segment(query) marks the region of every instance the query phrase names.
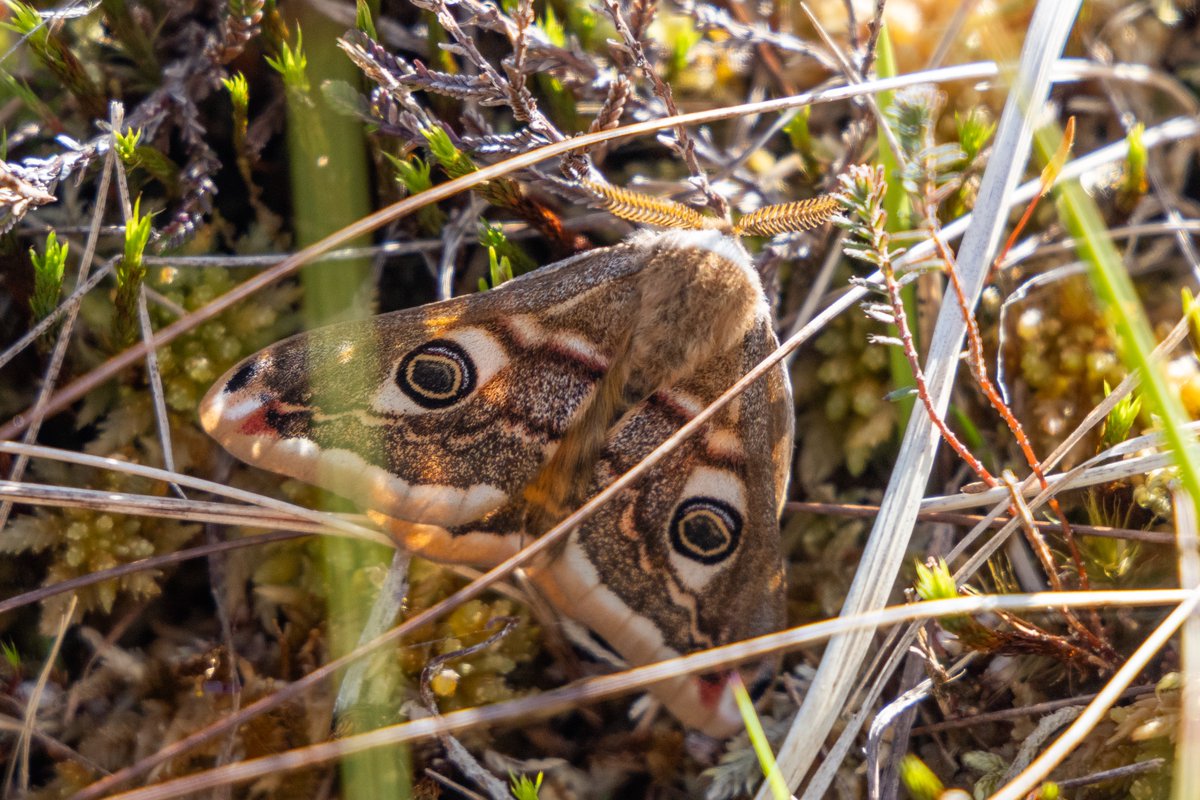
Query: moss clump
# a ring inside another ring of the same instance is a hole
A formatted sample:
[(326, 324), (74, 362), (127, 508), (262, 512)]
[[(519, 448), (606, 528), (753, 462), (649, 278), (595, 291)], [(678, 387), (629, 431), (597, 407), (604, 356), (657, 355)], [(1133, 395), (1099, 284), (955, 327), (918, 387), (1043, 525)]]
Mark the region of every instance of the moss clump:
[[(285, 287), (266, 292), (255, 302), (243, 304), (173, 341), (157, 353), (175, 467), (186, 471), (209, 462), (215, 445), (197, 429), (193, 417), (200, 398), (222, 371), (281, 335), (296, 290)], [(200, 530), (200, 525), (86, 510), (41, 508), (14, 516), (0, 545), (0, 551), (15, 555), (36, 554), (46, 559), (45, 585), (177, 550)], [(88, 395), (75, 419), (80, 428), (94, 431), (83, 448), (91, 454), (154, 465), (165, 464), (151, 395), (141, 377), (134, 375), (128, 382), (108, 385)], [(166, 303), (194, 311), (235, 286), (235, 280), (225, 269), (181, 270), (158, 268), (147, 274), (148, 284), (165, 298), (165, 304), (152, 306), (151, 319), (158, 328), (175, 319)], [(38, 463), (32, 473), (39, 481), (119, 492), (165, 496), (165, 485), (116, 473), (102, 473), (59, 464)], [(81, 611), (109, 612), (122, 594), (141, 599), (158, 594), (159, 573), (140, 572), (85, 588), (79, 593)], [(110, 330), (113, 308), (105, 298), (91, 295), (83, 303), (84, 324), (101, 335)], [(66, 604), (62, 597), (49, 600), (43, 607), (42, 631), (53, 630)], [(107, 355), (101, 350), (84, 350), (81, 355), (86, 367), (100, 363)]]
[(868, 335), (879, 332), (879, 323), (858, 314), (845, 314), (833, 321), (814, 343), (815, 355), (800, 358), (792, 374), (799, 416), (797, 421), (798, 477), (803, 486), (811, 487), (828, 479), (837, 469), (844, 468), (852, 477), (861, 475), (875, 456), (892, 440), (896, 427), (896, 406), (886, 398), (890, 391), (889, 354), (886, 346), (869, 343)]
[(1105, 396), (1105, 384), (1115, 386), (1124, 378), (1125, 370), (1115, 352), (1113, 342), (1084, 277), (1073, 277), (1056, 283), (1037, 293), (1009, 314), (1015, 314), (1009, 329), (1004, 355), (1010, 371), (1014, 372), (1009, 385), (1023, 384), (1027, 391), (1014, 393), (1014, 408), (1034, 443), (1035, 452), (1048, 453)]
[[(516, 618), (516, 626), (494, 645), (466, 657), (446, 660), (433, 688), (443, 711), (493, 703), (518, 696), (522, 691), (508, 679), (540, 654), (540, 630), (531, 622), (528, 610), (509, 598), (489, 595), (469, 601), (430, 625), (417, 629), (393, 650), (400, 674), (389, 678), (387, 669), (373, 669), (368, 701), (383, 710), (383, 716), (372, 715), (378, 725), (398, 722), (402, 705), (413, 699), (424, 669), (432, 657), (450, 655), (482, 642), (502, 628), (502, 618)], [(323, 609), (327, 607), (331, 590), (327, 576), (329, 550), (316, 539), (276, 545), (267, 553), (254, 554), (256, 567), (252, 571), (254, 615), (263, 620), (284, 619), (283, 627), (277, 627), (290, 653), (298, 659), (313, 630), (329, 625), (345, 626), (348, 630), (361, 630), (370, 604), (365, 601), (357, 608), (362, 614), (326, 620)], [(405, 619), (443, 600), (466, 583), (447, 568), (416, 558), (411, 561)], [(368, 599), (377, 593), (385, 568), (378, 562), (366, 558), (357, 565), (344, 563), (338, 574), (350, 592)], [(311, 501), (312, 489), (304, 488), (305, 496), (293, 500)]]
[[(445, 664), (459, 676), (452, 686), (443, 685), (444, 693), (438, 693), (442, 710), (449, 710), (487, 704), (515, 697), (521, 692), (506, 680), (522, 665), (530, 663), (540, 652), (540, 631), (532, 622), (528, 610), (508, 598), (487, 596), (469, 601), (432, 625), (420, 629), (409, 638), (409, 642), (426, 644), (401, 649), (398, 656), (403, 670), (415, 682), (431, 656), (450, 654), (481, 642), (500, 629), (500, 617), (516, 617), (517, 625), (495, 645), (465, 658), (451, 660)], [(410, 571), (409, 616), (439, 602), (465, 583), (449, 570), (419, 559), (414, 559)]]
[[(50, 585), (156, 555), (175, 551), (199, 531), (200, 525), (72, 508), (38, 508), (32, 512), (13, 517), (0, 540), (0, 552), (15, 555), (36, 554), (48, 561), (42, 585)], [(84, 587), (76, 591), (80, 610), (109, 613), (120, 595), (146, 599), (158, 594), (160, 573), (146, 570)], [(133, 492), (163, 496), (166, 487), (116, 473), (101, 473), (89, 487), (111, 492)], [(66, 610), (71, 595), (63, 594), (48, 599), (43, 605), (40, 629), (44, 635), (52, 635)], [(37, 471), (38, 480), (64, 481), (67, 471), (58, 464)]]

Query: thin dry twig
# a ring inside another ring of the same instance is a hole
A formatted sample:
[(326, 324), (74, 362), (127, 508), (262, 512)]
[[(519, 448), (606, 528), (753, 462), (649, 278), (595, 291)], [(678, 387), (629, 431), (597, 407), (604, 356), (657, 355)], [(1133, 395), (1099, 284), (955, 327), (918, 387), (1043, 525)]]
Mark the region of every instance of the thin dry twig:
[[(611, 130), (583, 134), (568, 141), (556, 142), (480, 169), (390, 205), (292, 255), (156, 333), (153, 346), (161, 347), (263, 288), (287, 277), (319, 256), (410, 213), (491, 180), (567, 152), (605, 142), (649, 133), (678, 125), (701, 124), (747, 114), (764, 114), (807, 105), (848, 99), (864, 93), (902, 89), (909, 86), (951, 80), (984, 80), (995, 77), (999, 71), (993, 63), (956, 66), (875, 81), (869, 84), (828, 89), (775, 100), (757, 102), (636, 123)], [(54, 392), (43, 413), (48, 416), (57, 413), (144, 356), (145, 343), (136, 343), (95, 369)], [(1193, 118), (1175, 118), (1147, 131), (1145, 141), (1147, 147), (1159, 146), (1166, 141), (1193, 136), (1200, 124)], [(1074, 170), (1064, 172), (1063, 178), (1074, 177), (1120, 156), (1128, 145), (1124, 140), (1077, 161)], [(1100, 72), (1089, 64), (1059, 61), (1059, 80), (1083, 80)], [(1148, 71), (1128, 65), (1102, 71), (1107, 77), (1119, 80), (1148, 81), (1154, 78)], [(30, 427), (32, 416), (23, 412), (0, 426), (0, 439), (11, 439)], [(961, 235), (964, 224), (946, 226), (945, 235)], [(1014, 203), (1027, 197), (1028, 187), (1013, 193)], [(926, 256), (927, 250), (916, 246), (907, 257)], [(848, 305), (862, 296), (856, 293)]]
[(1195, 610), (1200, 601), (1200, 591), (1191, 590), (1186, 597), (1151, 633), (1113, 676), (1106, 685), (1059, 737), (1017, 776), (993, 795), (993, 800), (1019, 800), (1039, 785), (1056, 765), (1062, 761), (1103, 718), (1111, 707), (1153, 657)]
[[(931, 236), (943, 261), (945, 273), (963, 315), (968, 351), (967, 362), (973, 378), (989, 403), (1005, 423), (1026, 460), (1032, 473), (1044, 489), (1048, 486), (1044, 472), (1021, 423), (1013, 413), (988, 375), (978, 323), (969, 306), (953, 255), (936, 230), (936, 214), (931, 206), (926, 217), (933, 223)], [(1050, 505), (1058, 520), (1060, 531), (1069, 551), (1081, 590), (1090, 588), (1088, 574), (1072, 528), (1056, 498), (1051, 498)], [(1091, 627), (1084, 626), (1072, 613), (1064, 615), (1067, 622), (1106, 662), (1115, 662), (1116, 654), (1104, 639), (1098, 614), (1093, 610), (1090, 614)], [(1025, 524), (1023, 528), (1031, 546), (1038, 555), (1051, 586), (1057, 590), (1062, 588), (1057, 566), (1036, 526)], [(1041, 179), (1045, 186), (1052, 182), (1047, 180), (1045, 170)], [(1014, 506), (1018, 515), (1023, 515), (1020, 506)], [(996, 485), (993, 480), (985, 479), (989, 486)], [(1004, 484), (1012, 486), (1007, 476)]]
[[(1082, 705), (1096, 697), (1096, 692), (991, 712), (973, 713), (967, 717), (957, 717), (915, 727), (912, 732), (914, 736), (939, 733), (943, 731), (1021, 719), (1045, 714), (1065, 707)], [(1120, 696), (1120, 700), (1132, 699), (1154, 693), (1156, 688), (1152, 683), (1129, 688)]]
[[(433, 656), (422, 669), (420, 680), (420, 696), (429, 715), (435, 717), (439, 715), (436, 699), (432, 687), (432, 681), (448, 662), (468, 657), (493, 647), (513, 631), (519, 621), (514, 617), (495, 617), (487, 623), (489, 628), (500, 627), (478, 644), (460, 648), (452, 652)], [(479, 763), (471, 753), (450, 733), (443, 733), (439, 735), (451, 762), (465, 775), (471, 778), (494, 800), (509, 800), (510, 794), (507, 786)]]
[[(62, 323), (58, 330), (56, 342), (42, 379), (42, 383), (26, 424), (23, 428), (23, 439), (26, 444), (36, 441), (43, 420), (49, 415), (58, 376), (65, 362), (67, 350), (78, 314), (81, 305), (77, 303), (67, 306)], [(109, 186), (115, 166), (115, 151), (110, 148), (107, 153), (96, 197), (96, 202), (86, 247), (82, 256), (76, 284), (78, 288), (85, 283), (94, 258)], [(20, 481), (28, 464), (28, 458), (19, 455), (12, 465), (7, 478), (11, 481)], [(0, 501), (0, 532), (7, 525), (12, 509), (11, 502)], [(118, 121), (123, 112), (117, 103), (113, 110), (114, 119)]]
[(25, 712), (20, 733), (15, 747), (16, 757), (8, 763), (5, 779), (6, 795), (15, 778), (17, 790), (24, 794), (30, 789), (30, 755), (37, 725), (37, 717), (51, 673), (55, 667), (59, 653), (69, 628), (73, 621), (77, 607), (77, 598), (72, 596), (60, 619), (58, 628), (37, 679), (26, 700)]
[(104, 570), (100, 570), (26, 592), (0, 601), (0, 613), (6, 613), (28, 605), (36, 604), (56, 595), (73, 591), (108, 580), (112, 580), (139, 572), (155, 570), (191, 559), (200, 558), (223, 552), (291, 540), (312, 534), (308, 532), (278, 531), (228, 541), (211, 543), (134, 561)]
[[(1103, 526), (1075, 525), (1074, 529), (1077, 534), (1166, 545), (1175, 543), (1177, 537), (1172, 533)], [(790, 501), (784, 504), (784, 513), (799, 512), (851, 517), (871, 517), (878, 513), (879, 507), (875, 505), (847, 504)], [(924, 510), (917, 513), (920, 521), (972, 526), (985, 522), (992, 527), (1000, 527), (1010, 522), (1010, 518), (1000, 517), (990, 519), (983, 516)], [(1059, 528), (1056, 522), (1032, 519), (1028, 522), (1041, 531), (1053, 531)]]
[[(663, 103), (669, 116), (674, 117), (680, 115), (670, 85), (663, 80), (648, 58), (642, 45), (641, 37), (634, 32), (631, 25), (644, 32), (653, 17), (656, 4), (652, 2), (634, 3), (635, 15), (632, 23), (626, 21), (618, 0), (604, 0), (604, 7), (612, 21), (632, 62), (650, 81), (655, 93)], [(695, 144), (685, 126), (678, 124), (675, 128), (675, 147), (689, 169), (691, 182), (704, 196), (707, 204), (719, 218), (725, 218), (728, 214), (727, 202), (712, 188), (696, 156)]]
[[(1016, 477), (1007, 469), (1002, 475), (1003, 485), (1008, 489), (1015, 517), (1026, 534), (1026, 538), (1041, 564), (1054, 591), (1063, 591), (1062, 584), (1053, 555), (1045, 541), (1038, 533), (1036, 526), (1032, 524), (1033, 514), (1025, 503), (1017, 484)], [(1107, 669), (1118, 660), (1117, 655), (1108, 644), (1100, 639), (1082, 624), (1075, 615), (1066, 609), (1063, 609), (1064, 618), (1070, 628), (1082, 637), (1097, 655), (1087, 660), (1099, 669)]]
[[(625, 693), (669, 678), (681, 672), (710, 672), (771, 653), (825, 640), (831, 636), (851, 630), (880, 628), (912, 619), (931, 619), (948, 615), (1069, 606), (1116, 604), (1124, 606), (1186, 603), (1193, 595), (1178, 589), (1075, 592), (960, 598), (889, 607), (858, 616), (833, 619), (638, 668), (618, 674), (586, 679), (568, 687), (547, 691), (537, 696), (445, 714), (441, 717), (420, 720), (217, 769), (117, 795), (121, 800), (162, 800), (292, 769), (309, 767), (365, 750), (436, 735), (535, 716), (545, 716), (571, 709), (583, 702), (590, 702)], [(97, 797), (98, 788), (110, 789), (117, 783), (105, 779), (78, 793), (79, 800)], [(130, 777), (122, 772), (111, 777), (122, 781)]]

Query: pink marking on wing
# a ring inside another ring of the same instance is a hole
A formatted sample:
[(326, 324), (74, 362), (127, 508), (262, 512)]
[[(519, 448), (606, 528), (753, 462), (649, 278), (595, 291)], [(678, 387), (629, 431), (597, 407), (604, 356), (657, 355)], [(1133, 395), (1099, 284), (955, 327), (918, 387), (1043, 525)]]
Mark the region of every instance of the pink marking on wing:
[(699, 692), (701, 703), (707, 708), (715, 708), (720, 701), (730, 676), (729, 672), (717, 674), (706, 674), (697, 676), (697, 681), (699, 685)]
[(246, 417), (238, 428), (238, 433), (247, 436), (273, 436), (279, 434), (270, 424), (267, 419), (267, 413), (269, 409), (269, 404), (264, 404)]
[(607, 361), (597, 354), (584, 351), (582, 348), (574, 346), (569, 341), (551, 340), (546, 346), (547, 350), (564, 360), (573, 362), (583, 371), (595, 380), (599, 380), (607, 370), (609, 365)]
[(673, 390), (660, 390), (650, 396), (650, 401), (665, 413), (675, 416), (682, 424), (694, 418), (704, 407), (695, 398)]

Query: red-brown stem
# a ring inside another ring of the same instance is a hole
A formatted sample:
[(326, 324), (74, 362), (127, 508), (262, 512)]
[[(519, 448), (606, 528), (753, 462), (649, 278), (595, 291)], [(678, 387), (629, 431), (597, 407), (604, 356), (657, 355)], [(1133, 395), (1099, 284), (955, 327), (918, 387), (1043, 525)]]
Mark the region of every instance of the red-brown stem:
[(1015, 243), (1017, 239), (1028, 223), (1045, 192), (1043, 191), (1034, 196), (1026, 208), (1022, 216), (990, 266), (986, 283), (990, 283), (994, 278), (996, 272)]
[[(984, 358), (982, 341), (977, 322), (967, 303), (965, 293), (958, 276), (955, 259), (935, 227), (931, 232), (937, 250), (944, 263), (947, 278), (954, 291), (964, 320), (968, 345), (968, 365), (986, 399), (1009, 428), (1028, 464), (1043, 490), (1049, 487), (1041, 465), (1021, 424), (1004, 401), (997, 388), (988, 375)], [(1052, 510), (1058, 519), (1060, 528), (1079, 578), (1079, 585), (1082, 590), (1089, 590), (1090, 584), (1082, 556), (1070, 525), (1056, 498), (1051, 498), (1049, 502)], [(1040, 554), (1045, 547), (1035, 527), (1025, 527), (1026, 533), (1034, 550)], [(1057, 590), (1061, 587), (1053, 561), (1046, 563), (1046, 558), (1041, 558), (1052, 586)], [(1088, 638), (1108, 652), (1107, 646), (1098, 641), (1097, 634), (1079, 625)], [(1098, 614), (1093, 609), (1090, 613), (1092, 624), (1096, 631), (1101, 630)], [(1071, 613), (1067, 618), (1079, 624)], [(931, 214), (927, 219), (937, 219)]]
[(1072, 148), (1075, 136), (1075, 116), (1068, 118), (1058, 150), (1041, 173), (1039, 192), (1033, 197), (999, 253), (990, 266), (986, 282), (991, 282), (995, 272), (1002, 263), (1018, 237), (1024, 229), (1041, 199), (1049, 192), (1068, 157)]
[[(954, 257), (935, 229), (932, 234), (940, 256), (946, 265), (946, 275), (954, 291), (965, 322), (968, 345), (968, 361), (971, 371), (988, 401), (1009, 428), (1042, 489), (1049, 488), (1038, 458), (1021, 424), (1004, 401), (997, 388), (988, 375), (984, 358), (982, 341), (977, 322), (967, 306), (965, 294), (958, 276)], [(1073, 533), (1056, 498), (1050, 498), (1051, 508), (1060, 520), (1060, 526), (1080, 576), (1080, 587), (1085, 590), (1089, 589), (1088, 581)]]
[(965, 446), (939, 416), (929, 395), (917, 352), (909, 328), (901, 294), (890, 259), (886, 258), (886, 248), (881, 248), (877, 251), (885, 254), (880, 264), (880, 270), (884, 278), (895, 324), (903, 346), (903, 350), (912, 370), (918, 395), (931, 420), (947, 443), (989, 487), (998, 485), (996, 480), (983, 465)]
[[(1017, 485), (1016, 478), (1010, 470), (1004, 470), (1003, 478), (1012, 499), (1010, 507), (1022, 522), (1022, 527), (1031, 546), (1036, 551), (1046, 570), (1052, 585), (1057, 591), (1061, 585), (1056, 573), (1052, 554), (1033, 524), (1033, 514), (1025, 502)], [(1116, 654), (1099, 633), (1091, 631), (1079, 621), (1075, 614), (1064, 606), (1061, 610), (1070, 628), (1083, 638), (1102, 661), (1106, 659), (1110, 665), (1118, 660)], [(1102, 631), (1098, 615), (1093, 612), (1091, 619), (1097, 631)]]

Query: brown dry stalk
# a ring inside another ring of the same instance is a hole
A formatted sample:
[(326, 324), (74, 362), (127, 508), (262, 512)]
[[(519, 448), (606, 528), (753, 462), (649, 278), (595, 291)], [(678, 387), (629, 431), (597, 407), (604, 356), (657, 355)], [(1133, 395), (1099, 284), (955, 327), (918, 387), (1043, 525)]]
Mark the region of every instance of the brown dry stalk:
[[(909, 326), (900, 291), (890, 259), (884, 257), (879, 265), (886, 287), (893, 317), (904, 352), (912, 370), (918, 394), (931, 420), (946, 441), (989, 487), (999, 485), (996, 479), (971, 453), (935, 412), (927, 388)], [(964, 291), (958, 279), (954, 258), (935, 230), (931, 232), (963, 315), (968, 339), (971, 371), (997, 410), (1010, 426), (1032, 465), (1038, 463), (1019, 423), (1002, 400), (987, 375), (983, 360), (982, 342), (977, 325), (967, 305)], [(1095, 651), (1085, 653), (1085, 661), (1107, 665), (1115, 656), (1110, 646), (1080, 622), (1076, 616), (1064, 609), (1064, 614), (1069, 627), (1077, 632)], [(1035, 526), (1027, 525), (1024, 529), (1054, 589), (1058, 592), (1062, 589), (1052, 555)], [(1071, 649), (1071, 661), (1077, 658), (1076, 648), (1063, 640), (1054, 647)], [(936, 209), (927, 203), (926, 218), (936, 220)], [(1098, 616), (1093, 610), (1092, 619), (1097, 631), (1101, 629)], [(1073, 538), (1069, 536), (1073, 557), (1078, 553)], [(1081, 557), (1075, 563), (1082, 577), (1084, 572)], [(1060, 519), (1065, 525), (1065, 518), (1055, 504)], [(886, 247), (875, 247), (877, 252), (886, 253)], [(1020, 507), (1013, 507), (1013, 513), (1020, 516)], [(1044, 482), (1044, 476), (1038, 471), (1038, 479)]]
[[(982, 338), (975, 318), (969, 307), (956, 268), (956, 261), (935, 225), (931, 231), (932, 238), (945, 266), (945, 273), (954, 293), (963, 317), (968, 345), (968, 365), (986, 399), (1008, 427), (1043, 491), (1048, 485), (1040, 462), (1021, 424), (1004, 401), (997, 388), (988, 375), (983, 350)], [(1075, 536), (1057, 498), (1051, 497), (1049, 503), (1057, 519), (1078, 577), (1080, 589), (1090, 589), (1090, 583)], [(1100, 652), (1111, 654), (1112, 650), (1095, 631), (1102, 631), (1098, 613), (1093, 609), (1089, 613), (1094, 631), (1081, 627), (1080, 634), (1100, 647)], [(1052, 586), (1057, 589), (1061, 586), (1053, 559), (1048, 563), (1042, 562)], [(1026, 535), (1033, 547), (1040, 552), (1040, 547), (1032, 541), (1041, 537), (1036, 527), (1025, 526)], [(931, 214), (927, 218), (936, 221), (936, 216)], [(1068, 620), (1072, 621), (1074, 615), (1068, 615)]]
[[(946, 266), (945, 272), (954, 291), (964, 318), (968, 344), (968, 363), (972, 373), (988, 401), (1009, 428), (1043, 491), (1048, 487), (1040, 462), (1021, 424), (1004, 401), (997, 388), (988, 375), (984, 358), (982, 340), (976, 319), (967, 306), (965, 293), (958, 276), (955, 258), (936, 229), (930, 232), (940, 255)], [(1088, 589), (1086, 573), (1082, 568), (1082, 561), (1075, 545), (1074, 537), (1056, 498), (1051, 498), (1050, 503), (1055, 513), (1061, 521), (1063, 533), (1070, 547), (1081, 577), (1081, 588)]]
[(1100, 671), (1111, 671), (1113, 664), (1093, 651), (1078, 645), (1060, 635), (1051, 633), (1013, 612), (1000, 610), (995, 615), (1013, 630), (1008, 631), (998, 630), (992, 631), (996, 643), (991, 651), (999, 653), (1045, 655), (1070, 666), (1085, 663)]
[[(1028, 541), (1041, 562), (1053, 589), (1062, 592), (1062, 587), (1052, 553), (1033, 523), (1033, 515), (1025, 501), (1015, 477), (1011, 471), (1006, 469), (1002, 477), (1010, 495), (1012, 508), (1022, 523), (1022, 527)], [(1104, 666), (1111, 667), (1119, 660), (1113, 648), (1097, 634), (1082, 624), (1074, 613), (1064, 607), (1061, 611), (1069, 627), (1082, 637), (1103, 660), (1108, 663)], [(1098, 616), (1093, 609), (1092, 618), (1097, 630), (1101, 630)]]
[(995, 478), (969, 450), (938, 414), (930, 396), (906, 314), (900, 288), (895, 276), (895, 271), (885, 247), (876, 249), (882, 256), (879, 267), (884, 280), (891, 308), (892, 315), (905, 356), (909, 363), (913, 374), (916, 391), (932, 423), (947, 443), (982, 481), (990, 487), (997, 485)]
[[(784, 513), (806, 513), (858, 518), (874, 517), (878, 515), (880, 507), (876, 505), (788, 501), (784, 506)], [(1162, 545), (1172, 545), (1177, 541), (1173, 533), (1103, 526), (1075, 525), (1073, 530), (1083, 535), (1144, 542)], [(945, 511), (918, 511), (918, 520), (961, 526), (974, 526), (984, 521), (986, 516)], [(1035, 520), (1031, 523), (1040, 530), (1051, 530), (1058, 527), (1056, 522)], [(1008, 524), (1011, 518), (1001, 516), (989, 521), (989, 528), (1000, 528)]]

